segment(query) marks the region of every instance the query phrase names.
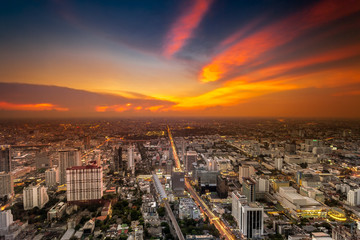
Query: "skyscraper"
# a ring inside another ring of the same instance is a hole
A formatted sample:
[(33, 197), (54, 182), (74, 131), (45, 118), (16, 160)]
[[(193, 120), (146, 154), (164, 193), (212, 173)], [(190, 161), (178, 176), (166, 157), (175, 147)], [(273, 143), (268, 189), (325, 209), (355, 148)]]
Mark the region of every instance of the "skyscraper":
[(14, 192), (13, 178), (11, 174), (12, 173), (8, 173), (2, 172), (0, 174), (0, 197), (13, 194)]
[(5, 211), (0, 211), (0, 233), (2, 232), (6, 232), (11, 224), (13, 223), (13, 216), (11, 212), (11, 210), (3, 210)]
[(350, 206), (356, 206), (360, 205), (360, 189), (355, 189), (357, 190), (350, 190), (347, 195), (347, 200)]
[(243, 183), (243, 178), (247, 178), (250, 177), (255, 174), (255, 170), (253, 166), (245, 165), (239, 167), (239, 182), (242, 183)]
[(43, 208), (44, 206), (48, 201), (49, 200), (46, 187), (39, 185), (32, 185), (23, 189), (23, 201), (24, 209), (27, 210), (34, 208), (34, 207)]
[(114, 161), (114, 171), (118, 171), (117, 172), (121, 170), (122, 168), (122, 147), (119, 146), (119, 148), (115, 148), (114, 159), (113, 157)]
[(275, 158), (275, 168), (280, 171), (282, 170), (283, 164), (283, 158)]
[(185, 183), (184, 172), (180, 171), (173, 171), (172, 173), (171, 180), (172, 186), (172, 190), (175, 192), (183, 192), (185, 187)]
[(45, 171), (45, 183), (47, 187), (51, 187), (56, 185), (59, 181), (59, 173), (57, 168), (52, 168)]
[(256, 189), (256, 183), (253, 179), (249, 178), (243, 178), (242, 194), (246, 196), (248, 200), (248, 202), (254, 202), (256, 199), (256, 193), (255, 195)]
[(80, 156), (80, 152), (77, 150), (66, 150), (62, 151), (59, 151), (60, 156), (59, 163), (60, 167), (59, 171), (60, 175), (59, 183), (61, 184), (65, 184), (66, 182), (66, 169), (75, 166), (79, 166), (81, 165)]
[(0, 145), (0, 172), (11, 172), (11, 149), (10, 145)]
[(135, 167), (134, 152), (134, 146), (132, 145), (128, 147), (128, 169), (134, 176), (135, 171)]
[(189, 151), (186, 153), (185, 166), (188, 173), (193, 171), (193, 163), (195, 163), (197, 159), (197, 155), (196, 151)]
[(102, 198), (103, 194), (103, 172), (101, 166), (93, 165), (89, 165), (85, 166), (74, 166), (66, 170), (67, 197), (67, 201), (80, 201), (97, 200)]

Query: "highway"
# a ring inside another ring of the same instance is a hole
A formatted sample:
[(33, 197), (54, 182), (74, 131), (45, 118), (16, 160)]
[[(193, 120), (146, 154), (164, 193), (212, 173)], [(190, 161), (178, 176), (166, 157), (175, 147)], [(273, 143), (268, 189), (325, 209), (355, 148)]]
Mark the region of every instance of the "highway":
[[(192, 186), (187, 178), (185, 178), (185, 186), (188, 191), (195, 202), (201, 209), (204, 214), (208, 217), (210, 221), (218, 230), (223, 237), (228, 240), (234, 240), (236, 239), (234, 235), (231, 231), (223, 222), (219, 217), (217, 217), (207, 205), (196, 192)], [(182, 170), (181, 165), (179, 160), (174, 142), (172, 136), (169, 126), (168, 127), (168, 133), (170, 141), (173, 151), (174, 158), (176, 167), (180, 170)]]

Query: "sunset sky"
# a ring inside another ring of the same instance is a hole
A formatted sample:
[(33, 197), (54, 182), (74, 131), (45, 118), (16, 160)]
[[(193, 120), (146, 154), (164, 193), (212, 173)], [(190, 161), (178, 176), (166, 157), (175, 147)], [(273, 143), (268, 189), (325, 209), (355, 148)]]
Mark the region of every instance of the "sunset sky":
[(101, 117), (158, 116), (275, 117), (317, 117), (360, 118), (360, 0), (289, 1), (285, 0), (244, 1), (238, 0), (116, 0), (96, 1), (56, 0), (2, 0), (0, 6), (0, 117)]

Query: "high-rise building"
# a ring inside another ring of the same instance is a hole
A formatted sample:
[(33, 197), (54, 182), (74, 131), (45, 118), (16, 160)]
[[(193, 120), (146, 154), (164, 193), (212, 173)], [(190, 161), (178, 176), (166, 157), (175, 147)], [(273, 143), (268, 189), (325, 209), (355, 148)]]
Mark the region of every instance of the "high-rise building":
[(11, 224), (13, 223), (13, 216), (11, 212), (11, 210), (3, 210), (5, 211), (0, 211), (0, 233), (2, 232), (6, 232)]
[(350, 206), (356, 206), (360, 205), (360, 189), (355, 189), (357, 190), (350, 190), (347, 195), (347, 200)]
[(12, 171), (11, 164), (11, 149), (10, 145), (0, 145), (0, 172), (10, 172)]
[(253, 166), (245, 165), (239, 167), (239, 182), (242, 183), (243, 183), (243, 178), (248, 178), (255, 174), (255, 170)]
[(247, 202), (247, 200), (246, 196), (242, 195), (241, 195), (239, 191), (233, 191), (232, 194), (232, 215), (237, 222), (239, 222), (240, 216), (240, 209), (242, 205), (243, 204)]
[(262, 239), (263, 231), (263, 223), (264, 223), (263, 219), (264, 209), (259, 205), (255, 203), (250, 203), (246, 204), (241, 204), (240, 211), (240, 218), (238, 222), (238, 225), (241, 232), (247, 239)]
[(183, 192), (185, 187), (185, 181), (184, 172), (180, 171), (173, 171), (171, 176), (172, 190), (175, 192)]
[(246, 196), (242, 195), (237, 191), (233, 191), (232, 194), (232, 215), (237, 223), (239, 229), (242, 233), (247, 239), (261, 239), (261, 235), (263, 235), (263, 217), (264, 209), (257, 203), (248, 203)]
[(101, 166), (93, 165), (88, 165), (86, 166), (75, 166), (67, 169), (66, 173), (67, 195), (67, 201), (71, 202), (74, 201), (82, 201), (97, 200), (102, 198), (103, 194), (103, 172)]
[(39, 185), (32, 185), (23, 189), (23, 201), (24, 209), (27, 210), (34, 208), (34, 207), (43, 208), (46, 203), (48, 202), (49, 198), (47, 192), (47, 188), (43, 186)]
[(242, 193), (242, 194), (246, 196), (248, 200), (248, 202), (254, 202), (256, 199), (256, 183), (253, 179), (249, 178), (243, 178)]
[(115, 148), (114, 161), (114, 171), (118, 172), (118, 171), (122, 170), (122, 147), (118, 147), (120, 148)]
[(259, 178), (257, 182), (258, 190), (260, 192), (269, 192), (269, 180), (267, 180), (269, 179)]
[(89, 135), (85, 135), (87, 136), (84, 136), (83, 140), (83, 144), (85, 149), (90, 149), (91, 145), (90, 146), (91, 138)]
[(166, 174), (171, 175), (172, 174), (173, 166), (173, 161), (171, 160), (167, 160), (166, 165)]
[(188, 151), (186, 154), (185, 166), (187, 171), (188, 172), (192, 172), (193, 170), (193, 163), (195, 163), (197, 159), (197, 155), (196, 151)]
[(282, 170), (283, 164), (283, 158), (275, 158), (275, 168), (280, 171)]
[(134, 151), (134, 147), (132, 144), (129, 148), (128, 146), (128, 169), (134, 176), (135, 172), (135, 166)]
[(80, 152), (77, 150), (66, 150), (62, 151), (59, 151), (60, 156), (59, 161), (60, 168), (59, 169), (59, 175), (60, 177), (59, 182), (61, 185), (66, 183), (66, 169), (75, 166), (79, 166), (81, 165), (80, 156)]
[(13, 194), (14, 192), (13, 178), (11, 173), (0, 172), (0, 197)]
[(56, 185), (59, 181), (59, 175), (58, 168), (52, 168), (45, 171), (45, 183), (47, 187), (52, 187)]

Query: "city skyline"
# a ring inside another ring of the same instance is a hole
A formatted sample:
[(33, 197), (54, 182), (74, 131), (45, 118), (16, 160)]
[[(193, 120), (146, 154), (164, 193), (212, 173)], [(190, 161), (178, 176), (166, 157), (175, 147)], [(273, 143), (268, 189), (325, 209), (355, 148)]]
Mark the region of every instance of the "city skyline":
[(85, 4), (79, 1), (4, 1), (0, 10), (0, 24), (2, 31), (0, 42), (0, 106), (1, 118), (36, 117), (111, 117), (164, 116), (282, 117), (313, 117), (360, 118), (360, 113), (357, 109), (360, 102), (360, 31), (360, 3), (354, 0), (340, 1), (251, 1), (189, 0), (185, 1), (112, 1), (102, 2), (90, 1)]

